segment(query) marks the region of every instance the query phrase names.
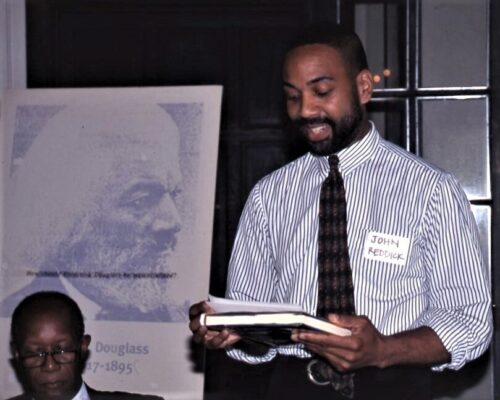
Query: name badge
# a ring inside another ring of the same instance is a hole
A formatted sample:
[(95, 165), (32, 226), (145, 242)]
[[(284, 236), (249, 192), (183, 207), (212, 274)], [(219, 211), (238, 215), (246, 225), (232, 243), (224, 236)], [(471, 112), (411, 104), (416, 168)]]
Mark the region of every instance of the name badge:
[(364, 247), (363, 255), (365, 258), (377, 261), (395, 264), (404, 266), (406, 263), (409, 251), (410, 239), (404, 237), (374, 232), (369, 232), (366, 239)]

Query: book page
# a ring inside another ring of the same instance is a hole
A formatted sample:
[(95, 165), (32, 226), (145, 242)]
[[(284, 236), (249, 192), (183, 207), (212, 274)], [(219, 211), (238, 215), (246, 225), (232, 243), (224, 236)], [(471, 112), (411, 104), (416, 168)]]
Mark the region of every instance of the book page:
[(209, 295), (209, 299), (208, 303), (213, 310), (217, 313), (238, 312), (251, 312), (255, 313), (268, 312), (305, 312), (305, 310), (299, 305), (287, 303), (278, 303), (260, 302), (242, 301), (227, 299)]

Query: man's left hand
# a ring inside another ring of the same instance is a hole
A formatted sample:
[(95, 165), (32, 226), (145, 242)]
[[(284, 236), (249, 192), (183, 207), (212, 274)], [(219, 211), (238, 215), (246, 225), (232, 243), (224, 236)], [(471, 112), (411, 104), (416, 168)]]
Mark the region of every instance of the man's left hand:
[(334, 324), (351, 330), (352, 336), (341, 336), (325, 333), (301, 330), (295, 331), (292, 335), (293, 340), (304, 344), (307, 349), (323, 357), (340, 372), (345, 372), (368, 366), (384, 367), (384, 352), (386, 337), (379, 332), (367, 317), (330, 314), (328, 319)]

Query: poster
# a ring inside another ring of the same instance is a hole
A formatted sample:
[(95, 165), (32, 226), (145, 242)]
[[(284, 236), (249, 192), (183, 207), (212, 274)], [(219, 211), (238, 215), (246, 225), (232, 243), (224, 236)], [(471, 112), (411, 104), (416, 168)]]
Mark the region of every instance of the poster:
[(102, 390), (119, 390), (160, 395), (169, 399), (202, 399), (203, 375), (195, 371), (191, 360), (187, 311), (190, 304), (206, 297), (208, 292), (220, 111), (222, 88), (217, 86), (116, 88), (108, 89), (35, 89), (6, 91), (3, 96), (1, 113), (2, 143), (2, 261), (0, 272), (0, 337), (5, 338), (0, 347), (2, 396), (9, 397), (21, 391), (8, 360), (10, 355), (8, 343), (10, 316), (14, 307), (27, 295), (39, 290), (55, 290), (67, 293), (78, 302), (86, 319), (86, 331), (92, 336), (91, 351), (84, 377), (89, 385)]

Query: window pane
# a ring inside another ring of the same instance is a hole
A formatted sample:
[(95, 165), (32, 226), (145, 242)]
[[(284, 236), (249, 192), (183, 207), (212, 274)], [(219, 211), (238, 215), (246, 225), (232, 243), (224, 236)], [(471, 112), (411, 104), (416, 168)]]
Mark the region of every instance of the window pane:
[(473, 98), (464, 100), (448, 99), (430, 99), (419, 100), (420, 149), (423, 157), (447, 171), (453, 173), (459, 180), (470, 199), (490, 199), (489, 168), (488, 122), (487, 111), (487, 98)]
[(375, 76), (375, 89), (406, 87), (405, 65), (406, 53), (406, 14), (404, 1), (381, 1), (368, 4), (358, 3), (354, 6), (355, 29), (364, 44), (367, 55), (369, 66)]
[(474, 214), (479, 229), (480, 239), (484, 257), (490, 271), (491, 259), (491, 207), (489, 206), (472, 205), (472, 210)]
[(420, 0), (420, 87), (448, 87), (487, 86), (488, 46), (488, 0)]

